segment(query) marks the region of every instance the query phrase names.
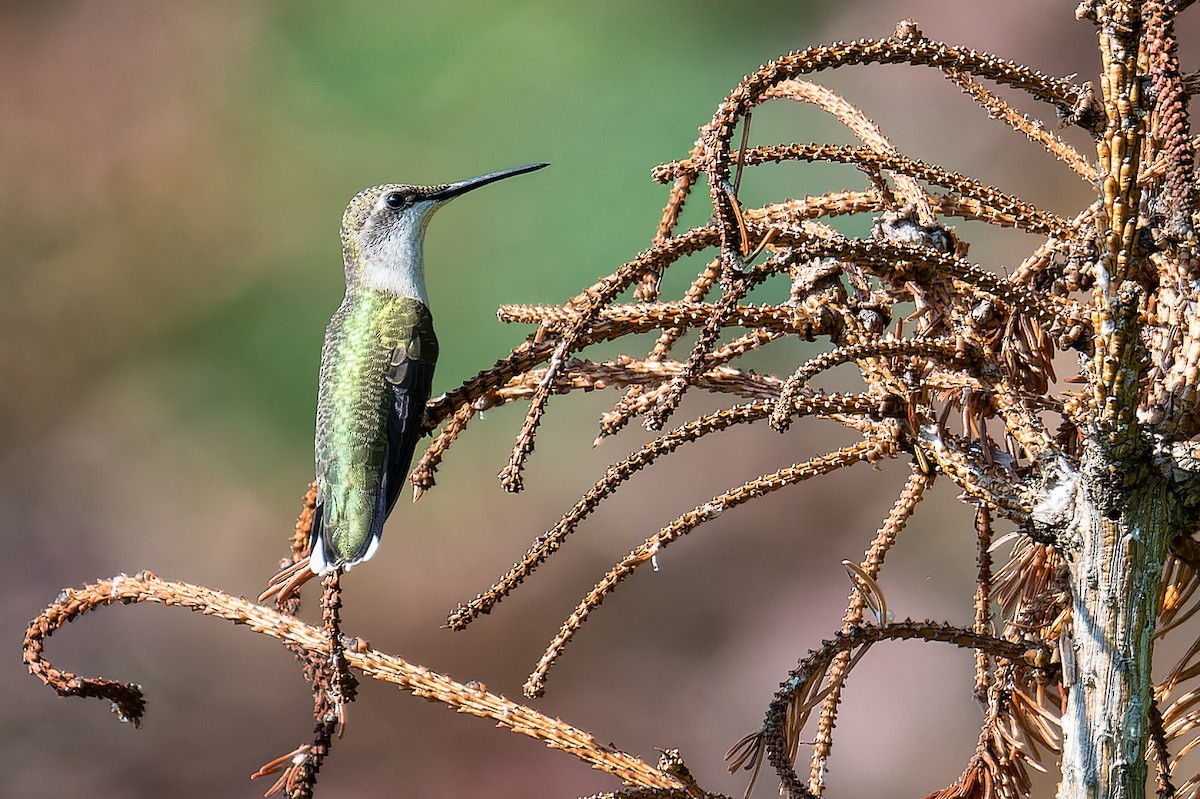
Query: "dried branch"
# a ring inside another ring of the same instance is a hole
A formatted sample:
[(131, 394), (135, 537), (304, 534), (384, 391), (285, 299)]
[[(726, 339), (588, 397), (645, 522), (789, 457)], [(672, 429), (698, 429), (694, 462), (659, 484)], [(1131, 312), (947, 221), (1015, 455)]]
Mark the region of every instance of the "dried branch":
[[(828, 688), (822, 703), (813, 746), (812, 762), (808, 787), (813, 794), (820, 795), (824, 789), (824, 776), (828, 771), (828, 761), (833, 745), (833, 734), (845, 679), (851, 667), (852, 657), (849, 651), (836, 653), (830, 664), (826, 677)], [(859, 568), (872, 579), (878, 577), (885, 558), (908, 523), (933, 481), (933, 476), (915, 469), (907, 480), (889, 514), (877, 532)], [(846, 635), (861, 624), (866, 601), (861, 592), (855, 591), (851, 595), (843, 620), (841, 632)], [(880, 624), (886, 623), (887, 619), (882, 618)]]
[(785, 795), (794, 799), (811, 799), (816, 796), (794, 771), (794, 762), (806, 708), (812, 708), (814, 688), (823, 681), (833, 660), (840, 652), (859, 657), (871, 646), (879, 641), (916, 639), (973, 649), (1010, 662), (1035, 667), (1049, 660), (1048, 652), (941, 623), (907, 619), (882, 626), (857, 626), (824, 643), (821, 649), (810, 652), (790, 674), (770, 705), (762, 730), (756, 736), (756, 746), (761, 749), (781, 780), (781, 788)]
[[(326, 661), (330, 657), (329, 642), (324, 632), (283, 613), (202, 586), (164, 580), (146, 571), (132, 576), (122, 575), (66, 591), (34, 620), (26, 632), (23, 658), (32, 673), (63, 696), (97, 697), (111, 702), (119, 718), (139, 724), (146, 705), (140, 689), (136, 685), (95, 678), (80, 677), (53, 667), (43, 654), (45, 640), (67, 623), (101, 607), (149, 602), (185, 608), (227, 621), (289, 644)], [(372, 679), (388, 682), (413, 695), (439, 702), (457, 711), (491, 719), (499, 726), (568, 753), (596, 769), (614, 775), (630, 786), (655, 789), (683, 789), (678, 781), (633, 756), (596, 741), (591, 735), (471, 684), (461, 684), (445, 676), (368, 647), (365, 643), (352, 639), (344, 653), (346, 664)]]
[(883, 439), (868, 439), (823, 456), (819, 456), (747, 482), (722, 494), (682, 515), (629, 553), (598, 582), (564, 623), (526, 682), (524, 688), (526, 696), (535, 697), (543, 694), (546, 675), (563, 650), (590, 615), (616, 587), (638, 567), (651, 560), (669, 544), (730, 509), (789, 485), (837, 470), (858, 462), (878, 460), (893, 454), (894, 442)]
[[(600, 503), (637, 472), (683, 445), (738, 424), (756, 422), (775, 410), (776, 402), (761, 401), (756, 403), (731, 407), (697, 419), (655, 439), (620, 462), (610, 466), (605, 475), (550, 530), (538, 537), (522, 560), (518, 562), (490, 588), (468, 603), (460, 605), (448, 618), (448, 627), (462, 629), (478, 616), (488, 614), (495, 605), (515, 588), (552, 554), (560, 548), (565, 540), (585, 518), (597, 509)], [(873, 414), (879, 409), (879, 403), (870, 397), (854, 396), (821, 396), (794, 399), (791, 408), (791, 415), (853, 414)]]
[[(614, 298), (643, 274), (652, 269), (664, 269), (677, 259), (702, 249), (711, 243), (713, 232), (711, 228), (705, 226), (655, 245), (586, 292), (585, 310), (559, 340), (550, 358), (547, 378), (552, 379), (570, 354), (581, 346), (584, 333), (602, 306)], [(534, 446), (533, 439), (549, 396), (549, 389), (537, 391), (530, 402), (530, 407), (511, 454), (509, 463), (500, 473), (501, 485), (510, 491), (519, 491), (522, 487), (521, 472), (525, 461)]]
[[(868, 171), (885, 170), (930, 182), (971, 198), (982, 206), (984, 213), (1009, 216), (1017, 221), (1017, 226), (1032, 233), (1038, 233), (1065, 239), (1074, 238), (1077, 234), (1068, 221), (996, 189), (946, 169), (894, 153), (882, 153), (870, 148), (856, 148), (825, 144), (793, 144), (752, 148), (746, 152), (736, 151), (732, 156), (747, 166), (794, 161), (820, 161), (851, 164)], [(703, 161), (686, 160), (662, 165), (653, 171), (653, 177), (664, 184), (686, 171), (698, 172), (704, 167)]]
[(954, 69), (944, 69), (943, 73), (965, 93), (977, 102), (987, 111), (990, 118), (1002, 120), (1034, 142), (1038, 144), (1090, 184), (1096, 180), (1096, 170), (1078, 151), (1048, 129), (1039, 121), (1029, 119), (973, 78)]

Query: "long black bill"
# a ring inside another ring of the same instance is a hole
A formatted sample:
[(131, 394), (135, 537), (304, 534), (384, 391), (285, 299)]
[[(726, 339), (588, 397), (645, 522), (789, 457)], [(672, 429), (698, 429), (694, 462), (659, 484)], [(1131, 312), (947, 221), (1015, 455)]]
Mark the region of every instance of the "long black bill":
[(503, 170), (490, 173), (453, 183), (441, 188), (427, 197), (427, 199), (446, 201), (480, 187), (509, 177), (539, 170), (550, 165), (547, 163), (537, 163)]

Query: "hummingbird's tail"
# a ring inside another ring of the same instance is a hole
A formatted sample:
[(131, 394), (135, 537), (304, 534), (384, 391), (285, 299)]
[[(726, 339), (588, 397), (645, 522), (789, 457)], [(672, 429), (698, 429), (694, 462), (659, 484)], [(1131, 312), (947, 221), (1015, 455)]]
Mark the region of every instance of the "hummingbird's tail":
[(353, 551), (347, 552), (337, 545), (334, 536), (326, 535), (326, 521), (323, 503), (319, 503), (314, 510), (313, 523), (310, 538), (309, 568), (317, 575), (322, 575), (339, 568), (347, 572), (355, 565), (371, 558), (378, 549), (382, 531), (382, 517), (379, 524), (372, 523), (370, 533), (363, 543)]

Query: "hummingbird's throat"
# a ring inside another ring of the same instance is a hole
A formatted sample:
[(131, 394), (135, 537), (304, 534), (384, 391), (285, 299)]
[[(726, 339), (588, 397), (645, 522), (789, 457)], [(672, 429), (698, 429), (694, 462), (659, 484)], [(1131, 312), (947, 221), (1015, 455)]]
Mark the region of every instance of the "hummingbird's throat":
[(418, 243), (415, 259), (401, 262), (372, 260), (365, 262), (360, 285), (383, 291), (395, 296), (414, 299), (425, 305), (429, 304), (425, 285), (423, 265)]
[(424, 275), (423, 248), (424, 229), (431, 212), (412, 219), (408, 224), (400, 224), (386, 236), (373, 240), (359, 252), (363, 262), (360, 285), (387, 292), (395, 296), (412, 298), (428, 306)]

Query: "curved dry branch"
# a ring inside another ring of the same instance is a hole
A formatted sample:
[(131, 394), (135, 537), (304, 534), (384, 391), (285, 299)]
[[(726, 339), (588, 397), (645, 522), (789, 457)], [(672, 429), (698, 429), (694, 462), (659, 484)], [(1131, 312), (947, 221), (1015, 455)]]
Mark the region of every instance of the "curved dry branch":
[(730, 121), (760, 102), (768, 91), (782, 82), (804, 75), (851, 65), (880, 64), (903, 64), (955, 70), (959, 73), (982, 77), (1024, 92), (1038, 100), (1060, 108), (1076, 111), (1075, 122), (1082, 125), (1098, 121), (1077, 112), (1088, 111), (1097, 116), (1099, 108), (1077, 109), (1079, 102), (1093, 102), (1087, 89), (1062, 79), (1054, 78), (1015, 62), (969, 48), (923, 38), (894, 39), (864, 39), (812, 47), (791, 53), (767, 64), (741, 82), (721, 105), (712, 127), (718, 129), (721, 139), (731, 134)]
[[(183, 608), (225, 620), (280, 641), (318, 657), (329, 657), (328, 640), (322, 630), (300, 622), (294, 617), (203, 586), (164, 580), (146, 571), (64, 590), (57, 600), (32, 621), (25, 635), (23, 659), (32, 673), (63, 696), (94, 697), (110, 701), (121, 718), (138, 724), (146, 705), (137, 685), (96, 678), (81, 677), (55, 668), (43, 654), (44, 642), (65, 624), (101, 607), (149, 602)], [(654, 789), (682, 789), (684, 785), (636, 757), (599, 742), (590, 734), (470, 684), (461, 684), (446, 676), (370, 648), (354, 638), (343, 653), (347, 664), (368, 677), (393, 684), (416, 696), (435, 701), (457, 711), (490, 719), (498, 726), (545, 743), (548, 747), (563, 750), (594, 768), (620, 778), (626, 785)]]
[[(891, 152), (883, 153), (867, 147), (850, 147), (829, 144), (812, 143), (762, 146), (734, 152), (732, 156), (745, 166), (751, 166), (792, 161), (822, 162), (851, 164), (866, 171), (887, 170), (947, 188), (980, 204), (984, 212), (1012, 218), (1019, 229), (1063, 239), (1075, 239), (1079, 233), (1068, 220), (1032, 205), (993, 187), (944, 168)], [(665, 183), (686, 172), (698, 172), (704, 168), (703, 162), (690, 159), (661, 165), (651, 172), (655, 179)]]
[[(778, 97), (816, 105), (835, 117), (862, 141), (869, 148), (882, 154), (895, 154), (896, 150), (878, 126), (840, 95), (823, 86), (807, 81), (796, 79), (781, 82), (771, 87), (764, 95), (764, 100)], [(922, 224), (933, 224), (935, 213), (929, 193), (911, 176), (897, 172), (891, 172), (896, 183), (898, 205), (908, 204), (915, 206)], [(690, 160), (694, 160), (697, 154), (694, 150)]]
[[(875, 191), (839, 190), (818, 195), (766, 204), (759, 208), (744, 209), (743, 215), (746, 221), (767, 229), (776, 228), (797, 232), (802, 221), (817, 218), (828, 218), (886, 210), (890, 205)], [(930, 197), (932, 210), (937, 216), (970, 219), (1005, 228), (1016, 228), (1020, 224), (1016, 218), (989, 206), (973, 198), (952, 194), (931, 193)], [(1077, 218), (1068, 223), (1073, 229), (1082, 230), (1087, 222)], [(1053, 247), (1062, 248), (1065, 244), (1052, 238)]]
[(738, 122), (766, 98), (768, 92), (781, 82), (820, 71), (851, 65), (874, 64), (905, 64), (955, 70), (962, 74), (980, 76), (1025, 92), (1036, 98), (1062, 109), (1077, 123), (1094, 128), (1102, 117), (1087, 88), (1075, 86), (1066, 81), (1052, 78), (1022, 65), (971, 49), (915, 37), (905, 39), (861, 40), (811, 48), (793, 53), (771, 62), (743, 80), (719, 106), (711, 122), (702, 129), (700, 139), (723, 251), (729, 251), (736, 237), (738, 211), (726, 191), (733, 159), (729, 145)]
[(985, 652), (993, 657), (1034, 668), (1050, 662), (1050, 650), (1025, 642), (1016, 643), (945, 623), (906, 619), (880, 627), (858, 625), (845, 632), (839, 632), (834, 640), (824, 642), (822, 648), (810, 652), (789, 675), (769, 707), (762, 730), (746, 739), (748, 747), (756, 748), (771, 763), (781, 781), (781, 790), (792, 799), (815, 799), (815, 795), (795, 771), (794, 762), (800, 740), (799, 735), (806, 712), (797, 706), (798, 701), (810, 710), (823, 693), (817, 690), (838, 653), (846, 653), (857, 659), (872, 645), (881, 641), (914, 639), (951, 644), (958, 647)]

